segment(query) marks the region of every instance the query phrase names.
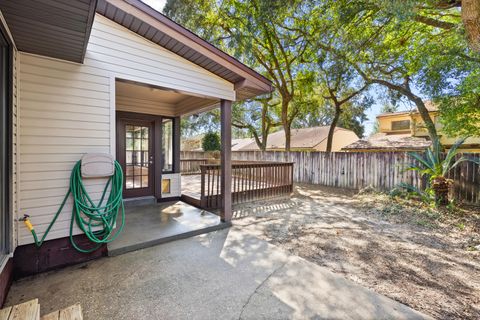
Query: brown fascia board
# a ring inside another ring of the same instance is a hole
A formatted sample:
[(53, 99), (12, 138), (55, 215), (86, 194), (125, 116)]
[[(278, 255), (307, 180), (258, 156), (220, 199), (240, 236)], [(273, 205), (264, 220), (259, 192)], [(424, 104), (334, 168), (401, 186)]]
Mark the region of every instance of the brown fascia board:
[(106, 0), (106, 2), (138, 18), (153, 27), (179, 41), (194, 50), (244, 78), (250, 86), (267, 93), (273, 90), (271, 81), (266, 78), (255, 71), (198, 36), (139, 0)]

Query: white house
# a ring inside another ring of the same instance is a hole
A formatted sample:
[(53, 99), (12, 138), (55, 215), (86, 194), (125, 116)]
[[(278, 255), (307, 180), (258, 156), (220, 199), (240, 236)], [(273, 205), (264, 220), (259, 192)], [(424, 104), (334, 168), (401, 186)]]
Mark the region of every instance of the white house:
[[(25, 214), (30, 215), (38, 234), (43, 234), (68, 189), (70, 173), (75, 163), (86, 153), (110, 153), (121, 163), (125, 176), (124, 197), (150, 196), (159, 200), (179, 197), (180, 116), (220, 106), (222, 115), (222, 142), (225, 150), (230, 150), (231, 133), (230, 122), (232, 102), (271, 91), (270, 81), (138, 0), (1, 0), (0, 5), (0, 41), (1, 103), (0, 126), (1, 151), (0, 164), (0, 271), (0, 305), (15, 267), (48, 259), (54, 266), (85, 259), (70, 251), (68, 240), (72, 203), (71, 198), (50, 232), (45, 245), (49, 251), (35, 251), (31, 234), (18, 220)], [(222, 218), (228, 222), (231, 214), (230, 185), (230, 151), (222, 154), (223, 174), (222, 183), (223, 197)], [(94, 200), (99, 200), (104, 181), (88, 180), (87, 186)], [(94, 253), (85, 257), (92, 258), (102, 253)], [(76, 228), (74, 234), (82, 233)]]

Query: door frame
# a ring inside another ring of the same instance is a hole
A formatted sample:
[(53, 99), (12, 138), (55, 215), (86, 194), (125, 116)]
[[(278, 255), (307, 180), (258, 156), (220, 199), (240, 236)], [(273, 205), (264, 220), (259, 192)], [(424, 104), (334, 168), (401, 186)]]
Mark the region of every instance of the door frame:
[(14, 99), (13, 95), (14, 83), (14, 45), (6, 27), (0, 20), (0, 44), (2, 52), (0, 55), (1, 62), (4, 68), (0, 76), (0, 83), (3, 87), (0, 90), (1, 132), (2, 147), (0, 151), (0, 168), (1, 172), (0, 177), (0, 211), (0, 235), (1, 239), (0, 244), (0, 268), (4, 263), (7, 255), (13, 252), (13, 248), (14, 242), (12, 238), (13, 204), (13, 189), (12, 185), (13, 177), (13, 157), (14, 152), (13, 139), (13, 105)]
[[(162, 161), (162, 127), (163, 119), (172, 119), (173, 130), (174, 138), (173, 142), (174, 154), (174, 171), (178, 170), (175, 159), (175, 152), (180, 149), (179, 138), (175, 140), (176, 128), (179, 124), (174, 117), (138, 113), (122, 111), (116, 111), (116, 125), (115, 129), (116, 133), (116, 158), (124, 169), (125, 167), (124, 153), (125, 151), (125, 139), (123, 130), (119, 130), (127, 121), (148, 123), (148, 122), (152, 124), (152, 137), (149, 142), (152, 144), (153, 160), (153, 166), (151, 170), (153, 191), (152, 194), (157, 200), (162, 200), (162, 178), (163, 174), (162, 170), (163, 166)], [(129, 197), (135, 197), (135, 195), (130, 195)]]

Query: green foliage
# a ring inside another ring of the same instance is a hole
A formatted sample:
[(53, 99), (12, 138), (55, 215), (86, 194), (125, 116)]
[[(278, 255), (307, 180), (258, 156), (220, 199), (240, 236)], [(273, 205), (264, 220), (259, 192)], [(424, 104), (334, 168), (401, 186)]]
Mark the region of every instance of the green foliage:
[(440, 117), (444, 132), (453, 137), (458, 136), (473, 136), (480, 137), (480, 70), (476, 69), (458, 86), (458, 91), (457, 95), (440, 97), (435, 101), (438, 103), (441, 117)]
[[(433, 0), (364, 0), (360, 1), (342, 0), (279, 1), (261, 0), (242, 1), (238, 0), (211, 1), (207, 0), (169, 0), (164, 11), (171, 18), (263, 74), (273, 82), (275, 90), (268, 104), (256, 101), (238, 103), (234, 106), (233, 123), (238, 129), (255, 138), (259, 144), (279, 125), (283, 126), (286, 133), (291, 126), (336, 125), (352, 129), (362, 136), (365, 109), (369, 108), (371, 90), (384, 91), (394, 103), (406, 102), (418, 108), (433, 141), (438, 135), (422, 100), (433, 99), (439, 106), (444, 129), (451, 136), (480, 136), (480, 55), (469, 48), (458, 7), (461, 1)], [(192, 129), (200, 124), (213, 131), (210, 120), (219, 120), (213, 117), (192, 121)], [(355, 96), (342, 104), (338, 104), (356, 92)]]
[(181, 119), (181, 133), (183, 137), (187, 136), (191, 136), (207, 132), (220, 130), (220, 113), (218, 109), (210, 111), (188, 116)]
[(218, 133), (214, 132), (207, 132), (204, 136), (202, 140), (202, 147), (203, 151), (219, 151), (221, 150), (221, 146), (220, 137)]
[(447, 200), (442, 198), (444, 196), (444, 188), (450, 184), (447, 178), (448, 173), (462, 162), (469, 161), (480, 164), (480, 161), (462, 156), (456, 160), (456, 157), (459, 151), (458, 148), (464, 143), (465, 139), (464, 138), (458, 140), (448, 151), (446, 154), (444, 154), (439, 141), (435, 140), (432, 145), (422, 154), (411, 152), (408, 154), (417, 161), (417, 164), (410, 165), (407, 169), (419, 172), (421, 176), (426, 176), (428, 179), (428, 185), (425, 191), (420, 190), (417, 188), (404, 183), (399, 185), (409, 191), (419, 194), (424, 200), (429, 201), (433, 199), (437, 202), (439, 201), (443, 202)]
[(411, 170), (418, 171), (423, 176), (427, 176), (430, 182), (437, 178), (446, 177), (448, 172), (463, 162), (468, 161), (477, 162), (477, 161), (463, 156), (456, 160), (455, 158), (459, 151), (458, 148), (464, 143), (465, 139), (459, 139), (448, 151), (446, 155), (443, 155), (441, 146), (438, 140), (434, 141), (431, 147), (426, 150), (423, 155), (418, 153), (410, 152), (409, 155), (413, 157), (419, 163), (416, 165), (412, 165), (406, 170)]

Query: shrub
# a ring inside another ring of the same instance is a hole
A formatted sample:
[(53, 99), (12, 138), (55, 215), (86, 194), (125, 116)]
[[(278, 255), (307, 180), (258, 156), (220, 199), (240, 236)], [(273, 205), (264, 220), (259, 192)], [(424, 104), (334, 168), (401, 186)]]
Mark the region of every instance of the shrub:
[(209, 132), (207, 133), (206, 133), (202, 140), (202, 149), (205, 151), (217, 151), (221, 150), (221, 146), (219, 134), (215, 132)]

